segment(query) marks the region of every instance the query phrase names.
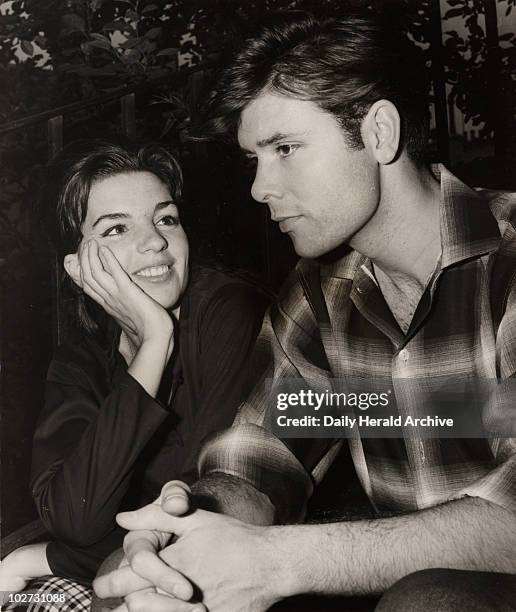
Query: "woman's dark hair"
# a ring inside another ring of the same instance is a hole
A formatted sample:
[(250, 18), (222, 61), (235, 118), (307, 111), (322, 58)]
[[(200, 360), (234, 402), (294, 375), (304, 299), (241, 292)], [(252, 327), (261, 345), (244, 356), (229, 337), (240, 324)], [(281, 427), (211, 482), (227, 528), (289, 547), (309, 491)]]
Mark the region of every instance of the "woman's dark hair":
[[(62, 266), (65, 255), (76, 252), (83, 237), (81, 229), (87, 213), (89, 195), (93, 182), (109, 177), (125, 173), (146, 171), (156, 176), (168, 187), (173, 200), (178, 206), (181, 202), (183, 185), (182, 171), (175, 157), (161, 145), (97, 140), (79, 140), (65, 147), (48, 165), (45, 180), (45, 187), (40, 206), (48, 234), (57, 254), (58, 265)], [(87, 296), (85, 296), (61, 268), (60, 279), (64, 288), (72, 289), (76, 297), (75, 315), (83, 329), (93, 333), (98, 327), (98, 309)]]
[(350, 147), (363, 148), (360, 128), (362, 120), (373, 103), (386, 98), (396, 106), (401, 116), (402, 136), (401, 144), (416, 163), (423, 163), (427, 146), (429, 118), (428, 105), (428, 83), (425, 64), (421, 60), (420, 50), (384, 16), (365, 11), (351, 13), (339, 18), (316, 18), (309, 13), (294, 11), (278, 15), (245, 43), (228, 68), (224, 71), (211, 106), (211, 120), (206, 127), (214, 135), (228, 134), (234, 139), (239, 123), (241, 113), (248, 104), (266, 90), (291, 97), (311, 101), (336, 117), (347, 136)]

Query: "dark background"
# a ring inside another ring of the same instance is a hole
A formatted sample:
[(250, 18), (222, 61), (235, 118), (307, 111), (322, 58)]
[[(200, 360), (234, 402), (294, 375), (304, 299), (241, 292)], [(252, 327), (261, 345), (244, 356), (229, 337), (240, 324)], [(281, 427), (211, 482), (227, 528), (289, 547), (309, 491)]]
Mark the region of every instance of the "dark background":
[(225, 48), (273, 9), (296, 7), (339, 14), (354, 4), (391, 12), (393, 27), (401, 27), (410, 39), (424, 50), (432, 82), (432, 128), (430, 159), (447, 163), (460, 176), (473, 185), (516, 189), (515, 102), (516, 0), (449, 0), (347, 1), (259, 0), (238, 2), (230, 0), (18, 0), (0, 3), (0, 276), (1, 300), (1, 524), (3, 539), (11, 534), (5, 554), (19, 532), (35, 527), (36, 514), (28, 487), (32, 434), (41, 405), (45, 372), (54, 346), (65, 334), (60, 313), (54, 261), (33, 211), (44, 179), (44, 166), (48, 157), (72, 139), (121, 133), (131, 137), (159, 140), (179, 152), (185, 169), (188, 206), (184, 215), (192, 252), (197, 260), (248, 270), (274, 290), (296, 260), (289, 242), (270, 221), (266, 208), (252, 202), (249, 193), (251, 176), (235, 152), (216, 145), (189, 142), (188, 131), (198, 121), (199, 109), (217, 78), (217, 68), (225, 62)]

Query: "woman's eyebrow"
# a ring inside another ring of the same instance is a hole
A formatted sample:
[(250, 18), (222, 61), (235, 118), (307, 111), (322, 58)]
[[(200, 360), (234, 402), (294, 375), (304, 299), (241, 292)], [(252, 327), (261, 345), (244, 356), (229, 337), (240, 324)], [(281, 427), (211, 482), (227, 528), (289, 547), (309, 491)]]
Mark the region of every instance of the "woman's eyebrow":
[[(93, 228), (100, 222), (104, 220), (112, 220), (130, 218), (128, 217), (132, 216), (127, 213), (117, 212), (112, 212), (114, 213), (109, 213), (99, 216), (96, 220), (92, 225)], [(177, 207), (173, 200), (166, 200), (168, 201), (158, 202), (155, 207), (155, 211), (158, 211), (168, 207), (168, 206), (172, 206)]]
[(126, 213), (108, 213), (110, 214), (105, 214), (98, 217), (94, 223), (93, 222), (92, 227), (94, 227), (100, 222), (103, 220), (110, 220), (127, 218), (130, 216)]
[(155, 211), (158, 211), (170, 206), (176, 207), (176, 205), (174, 201), (172, 200), (166, 200), (168, 201), (158, 202), (155, 207)]

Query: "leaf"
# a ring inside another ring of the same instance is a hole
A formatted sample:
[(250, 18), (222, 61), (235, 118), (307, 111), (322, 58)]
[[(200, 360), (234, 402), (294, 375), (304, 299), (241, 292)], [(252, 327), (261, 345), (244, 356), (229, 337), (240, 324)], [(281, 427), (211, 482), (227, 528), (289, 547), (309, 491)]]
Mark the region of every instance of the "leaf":
[(47, 41), (46, 37), (42, 35), (39, 35), (34, 38), (34, 42), (42, 49), (45, 49), (47, 45)]
[(153, 39), (159, 37), (162, 31), (162, 27), (155, 27), (157, 28), (152, 28), (146, 32), (144, 36), (149, 39)]
[(167, 48), (159, 51), (156, 55), (157, 56), (174, 56), (178, 54), (179, 49), (175, 48)]
[(131, 64), (136, 63), (140, 61), (142, 57), (142, 53), (136, 49), (131, 49), (127, 55), (125, 59), (127, 63)]
[(86, 27), (86, 24), (83, 18), (76, 14), (71, 13), (62, 16), (61, 21), (62, 26), (71, 31), (85, 31)]
[(463, 10), (461, 9), (449, 9), (444, 15), (443, 19), (449, 19), (453, 17), (463, 16)]
[(16, 15), (0, 15), (0, 24), (4, 25), (13, 24), (18, 24), (19, 20), (18, 16)]
[(86, 44), (91, 48), (96, 48), (111, 51), (112, 49), (111, 45), (110, 44), (103, 41), (98, 40), (94, 40), (87, 43)]
[(77, 74), (80, 76), (114, 76), (117, 72), (112, 68), (95, 68), (88, 66), (79, 66), (69, 69), (68, 72), (72, 72)]
[(141, 12), (142, 15), (149, 12), (156, 10), (159, 8), (156, 4), (151, 4), (144, 7)]
[(130, 38), (120, 44), (119, 47), (123, 49), (131, 49), (137, 46), (141, 43), (141, 39), (137, 37), (133, 37), (135, 38)]
[(98, 41), (107, 43), (110, 47), (111, 46), (111, 42), (109, 38), (101, 34), (95, 33), (91, 33), (91, 38)]
[(134, 28), (128, 23), (122, 19), (118, 19), (107, 23), (102, 26), (102, 30), (107, 32), (118, 31), (124, 32), (129, 31), (134, 33)]
[(22, 40), (20, 44), (20, 46), (24, 53), (32, 57), (34, 53), (34, 48), (32, 43), (28, 41), (24, 40)]

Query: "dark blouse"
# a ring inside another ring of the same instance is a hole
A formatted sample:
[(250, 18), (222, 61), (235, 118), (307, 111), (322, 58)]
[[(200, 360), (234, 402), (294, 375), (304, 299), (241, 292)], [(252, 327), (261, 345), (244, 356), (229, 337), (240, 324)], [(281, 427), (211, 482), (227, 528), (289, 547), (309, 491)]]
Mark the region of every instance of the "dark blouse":
[(88, 583), (105, 557), (122, 543), (124, 533), (115, 523), (115, 513), (125, 509), (133, 509), (156, 499), (164, 483), (172, 479), (194, 482), (197, 476), (196, 460), (203, 441), (210, 433), (230, 427), (237, 408), (252, 386), (252, 373), (248, 371), (248, 356), (259, 330), (268, 298), (248, 283), (214, 270), (200, 269), (194, 273), (181, 305), (179, 331), (175, 336), (174, 354), (164, 375), (157, 399), (153, 399), (127, 371), (127, 364), (118, 351), (119, 328), (105, 344), (87, 335), (78, 343), (69, 343), (59, 347), (48, 371), (45, 405), (35, 434), (32, 467), (32, 491), (40, 515), (47, 529), (57, 539), (47, 547), (47, 558), (53, 573)]

